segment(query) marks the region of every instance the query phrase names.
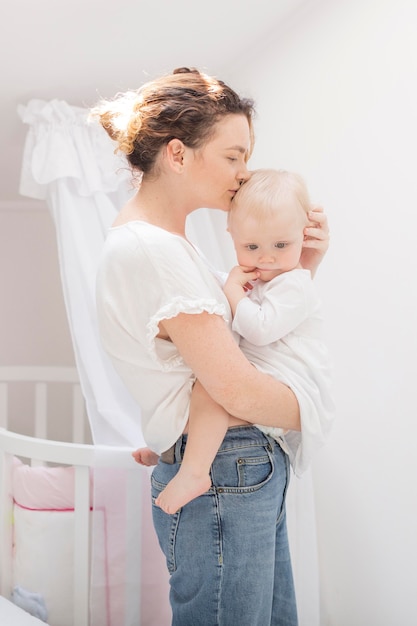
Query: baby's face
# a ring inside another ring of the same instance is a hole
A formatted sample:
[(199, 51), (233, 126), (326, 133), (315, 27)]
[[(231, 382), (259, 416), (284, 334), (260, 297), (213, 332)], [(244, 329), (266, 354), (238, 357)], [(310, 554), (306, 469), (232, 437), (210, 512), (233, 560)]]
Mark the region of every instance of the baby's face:
[(237, 208), (230, 231), (233, 240), (239, 265), (255, 268), (259, 270), (261, 280), (267, 281), (284, 272), (300, 267), (299, 263), (304, 239), (304, 228), (307, 223), (307, 218), (301, 211), (300, 207), (287, 203), (283, 208), (279, 207), (273, 216), (260, 220), (252, 216), (245, 211), (241, 218)]

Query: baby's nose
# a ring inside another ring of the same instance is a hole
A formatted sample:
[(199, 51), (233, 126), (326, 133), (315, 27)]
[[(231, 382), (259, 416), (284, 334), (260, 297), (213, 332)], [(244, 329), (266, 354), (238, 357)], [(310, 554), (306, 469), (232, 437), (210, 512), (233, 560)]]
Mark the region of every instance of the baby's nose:
[(262, 254), (261, 257), (262, 262), (267, 263), (273, 263), (275, 260), (275, 258), (273, 254), (269, 253), (267, 254)]

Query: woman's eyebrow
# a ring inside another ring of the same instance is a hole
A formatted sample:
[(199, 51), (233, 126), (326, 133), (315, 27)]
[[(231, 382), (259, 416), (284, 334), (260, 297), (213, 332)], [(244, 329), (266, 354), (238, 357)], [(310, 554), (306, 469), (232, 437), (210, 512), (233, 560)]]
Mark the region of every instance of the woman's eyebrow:
[(245, 154), (247, 151), (247, 149), (243, 147), (238, 145), (233, 145), (235, 146), (231, 146), (228, 148), (227, 149), (231, 150), (235, 150), (243, 154)]

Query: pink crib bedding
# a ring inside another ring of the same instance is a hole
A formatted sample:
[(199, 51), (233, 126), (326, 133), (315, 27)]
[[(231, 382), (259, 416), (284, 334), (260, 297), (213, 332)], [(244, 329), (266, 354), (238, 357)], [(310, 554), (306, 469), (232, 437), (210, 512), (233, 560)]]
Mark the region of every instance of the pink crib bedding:
[[(48, 610), (48, 621), (59, 626), (72, 626), (73, 620), (72, 592), (73, 588), (73, 549), (72, 540), (74, 528), (74, 467), (30, 467), (15, 457), (13, 470), (14, 530), (13, 584), (41, 594)], [(168, 597), (168, 573), (161, 581), (161, 572), (165, 573), (162, 556), (152, 529), (150, 502), (145, 490), (143, 501), (143, 535), (147, 539), (143, 542), (141, 595), (142, 599), (141, 626), (169, 626), (171, 619)], [(96, 522), (105, 544), (106, 526), (105, 513), (101, 518), (99, 513)]]
[(32, 467), (24, 463), (15, 457), (14, 459), (13, 478), (13, 493), (15, 504), (22, 508), (41, 511), (42, 510), (58, 511), (73, 510), (74, 506), (74, 468), (70, 466), (64, 467)]

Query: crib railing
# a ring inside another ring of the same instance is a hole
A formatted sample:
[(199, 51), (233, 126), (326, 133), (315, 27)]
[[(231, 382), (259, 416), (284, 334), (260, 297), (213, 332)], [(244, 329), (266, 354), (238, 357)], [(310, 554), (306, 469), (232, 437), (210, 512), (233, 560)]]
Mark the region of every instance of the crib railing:
[(35, 392), (34, 437), (48, 439), (48, 400), (49, 384), (54, 383), (69, 383), (72, 387), (72, 442), (85, 443), (85, 424), (86, 418), (84, 400), (76, 367), (18, 366), (0, 366), (0, 426), (7, 429), (9, 425), (9, 408), (8, 389), (9, 383), (17, 382), (22, 383), (34, 383)]
[[(47, 434), (47, 387), (49, 382), (67, 382), (73, 385), (73, 437), (80, 439), (84, 430), (84, 408), (76, 368), (21, 367), (0, 367), (0, 594), (9, 599), (12, 590), (13, 578), (13, 528), (12, 524), (13, 514), (12, 472), (14, 456), (29, 459), (33, 465), (50, 463), (55, 464), (73, 466), (75, 473), (74, 506), (74, 571), (73, 588), (74, 626), (89, 626), (90, 556), (90, 501), (91, 478), (96, 467), (132, 469), (133, 462), (130, 448), (57, 441), (49, 440), (38, 435), (42, 433)], [(8, 431), (8, 382), (29, 381), (36, 384), (36, 398), (35, 423), (38, 419), (40, 423), (35, 426), (36, 438)]]
[(101, 446), (60, 442), (34, 438), (10, 432), (0, 427), (0, 500), (1, 504), (0, 519), (0, 595), (9, 598), (12, 586), (12, 528), (13, 502), (11, 482), (13, 456), (24, 457), (47, 463), (55, 463), (73, 466), (75, 471), (74, 516), (74, 595), (73, 599), (74, 613), (74, 626), (89, 626), (90, 543), (90, 471), (98, 467), (130, 469), (132, 466), (131, 449), (123, 447)]

